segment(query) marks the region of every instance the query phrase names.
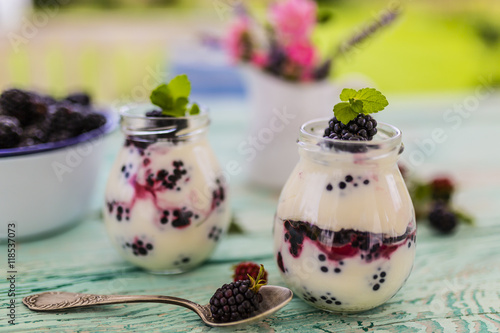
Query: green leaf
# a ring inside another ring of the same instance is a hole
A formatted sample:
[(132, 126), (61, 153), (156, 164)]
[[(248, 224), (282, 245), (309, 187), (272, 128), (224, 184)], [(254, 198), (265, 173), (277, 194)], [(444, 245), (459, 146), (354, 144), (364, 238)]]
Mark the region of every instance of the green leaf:
[(354, 119), (355, 119), (358, 114), (357, 112), (353, 110), (350, 103), (346, 102), (343, 102), (336, 104), (333, 109), (336, 118), (343, 123), (346, 124), (350, 121)]
[(356, 96), (357, 92), (356, 90), (348, 88), (344, 88), (341, 93), (340, 96), (340, 100), (343, 101), (348, 101)]
[(150, 99), (153, 104), (159, 106), (163, 110), (167, 110), (172, 108), (174, 104), (174, 100), (172, 97), (169, 87), (165, 84), (160, 84), (157, 88), (153, 90), (150, 96)]
[(456, 210), (452, 211), (454, 212), (458, 219), (469, 225), (475, 225), (474, 218), (465, 212), (460, 210)]
[(179, 112), (182, 112), (182, 114), (185, 114), (186, 109), (186, 105), (189, 103), (188, 99), (184, 97), (179, 97), (181, 98), (177, 98), (174, 105), (174, 109)]
[[(174, 77), (168, 84), (162, 84), (152, 91), (150, 98), (152, 103), (160, 107), (164, 115), (176, 117), (182, 117), (186, 116), (187, 106), (190, 103), (188, 98), (191, 91), (191, 85), (187, 76), (188, 75), (181, 75)], [(200, 113), (199, 107), (195, 104), (192, 105), (189, 111), (190, 116)]]
[(363, 102), (359, 100), (353, 100), (355, 101), (349, 100), (349, 102), (351, 105), (352, 110), (356, 112), (356, 114), (362, 113), (363, 111)]
[(338, 120), (345, 124), (354, 119), (359, 113), (366, 114), (375, 113), (381, 111), (389, 104), (385, 96), (375, 89), (371, 88), (364, 88), (357, 91), (349, 88), (344, 88), (340, 95), (340, 99), (342, 102), (334, 106), (334, 113)]
[(363, 102), (363, 113), (366, 114), (375, 113), (380, 111), (384, 109), (389, 104), (385, 96), (380, 92), (375, 89), (371, 88), (363, 88), (357, 92), (353, 98)]
[(194, 103), (191, 108), (189, 112), (190, 115), (196, 115), (200, 113), (200, 111), (199, 106), (195, 103)]
[(191, 85), (187, 75), (183, 74), (184, 75), (179, 75), (173, 78), (168, 85), (169, 88), (172, 96), (175, 101), (179, 98), (188, 98), (191, 90)]
[(426, 183), (418, 183), (415, 185), (414, 192), (414, 198), (411, 198), (418, 201), (427, 201), (431, 199), (431, 194), (432, 192), (430, 184)]

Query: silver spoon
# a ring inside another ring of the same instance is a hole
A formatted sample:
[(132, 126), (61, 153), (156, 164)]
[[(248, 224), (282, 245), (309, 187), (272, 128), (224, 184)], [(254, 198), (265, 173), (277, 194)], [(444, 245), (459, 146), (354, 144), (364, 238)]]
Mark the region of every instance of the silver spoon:
[(147, 302), (164, 303), (182, 306), (196, 312), (203, 322), (210, 326), (217, 327), (230, 326), (244, 324), (261, 319), (268, 316), (277, 311), (287, 304), (292, 299), (293, 295), (292, 291), (285, 287), (267, 285), (260, 288), (263, 299), (258, 308), (249, 318), (227, 323), (221, 323), (215, 322), (212, 316), (209, 304), (205, 305), (201, 305), (185, 299), (170, 296), (152, 295), (101, 295), (85, 294), (65, 292), (47, 292), (31, 295), (24, 298), (23, 302), (29, 309), (37, 311), (49, 311), (109, 304)]

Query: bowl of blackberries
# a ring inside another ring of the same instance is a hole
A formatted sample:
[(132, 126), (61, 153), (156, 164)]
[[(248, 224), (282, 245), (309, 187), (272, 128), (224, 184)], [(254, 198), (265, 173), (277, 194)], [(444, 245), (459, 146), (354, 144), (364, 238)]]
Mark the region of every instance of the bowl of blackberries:
[(20, 89), (7, 89), (0, 94), (0, 209), (3, 227), (0, 231), (0, 240), (6, 240), (9, 226), (15, 228), (16, 238), (32, 238), (51, 234), (80, 220), (88, 209), (101, 164), (104, 150), (103, 138), (117, 127), (117, 117), (113, 112), (94, 106), (89, 95), (84, 93), (74, 93), (58, 99), (54, 97)]

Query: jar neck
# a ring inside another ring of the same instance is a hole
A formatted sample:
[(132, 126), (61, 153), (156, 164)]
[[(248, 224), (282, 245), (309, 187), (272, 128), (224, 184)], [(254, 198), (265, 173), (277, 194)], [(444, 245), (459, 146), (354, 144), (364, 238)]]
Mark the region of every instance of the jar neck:
[(146, 112), (156, 109), (153, 105), (143, 104), (145, 105), (134, 105), (124, 107), (121, 111), (121, 128), (123, 133), (127, 136), (127, 140), (146, 143), (167, 142), (172, 142), (176, 143), (196, 141), (205, 138), (209, 127), (210, 121), (207, 110), (203, 110), (197, 115), (185, 117), (145, 117)]
[(347, 163), (355, 165), (393, 165), (397, 162), (399, 155), (403, 152), (404, 148), (401, 132), (398, 128), (388, 124), (379, 122), (377, 127), (378, 132), (372, 141), (348, 141), (325, 138), (323, 136), (324, 131), (328, 126), (329, 118), (312, 120), (304, 124), (301, 128), (298, 143), (301, 158), (305, 158), (321, 164), (328, 165), (332, 163)]

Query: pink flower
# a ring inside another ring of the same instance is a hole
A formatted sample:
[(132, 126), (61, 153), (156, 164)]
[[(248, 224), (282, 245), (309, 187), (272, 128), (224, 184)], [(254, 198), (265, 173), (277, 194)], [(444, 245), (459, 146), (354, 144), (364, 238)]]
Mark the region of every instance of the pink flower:
[(277, 4), (271, 7), (270, 14), (271, 20), (276, 31), (280, 39), (286, 44), (293, 41), (300, 40), (307, 40), (309, 37), (316, 23), (317, 6), (315, 2), (311, 0), (286, 0), (286, 1), (277, 3)]
[(229, 33), (226, 39), (225, 43), (231, 57), (235, 60), (239, 60), (243, 56), (245, 51), (245, 47), (243, 39), (244, 35), (249, 33), (249, 23), (246, 18), (240, 17), (233, 23), (229, 30)]
[(310, 70), (314, 65), (317, 57), (315, 47), (308, 41), (299, 41), (288, 44), (285, 48), (285, 51), (289, 60), (293, 63), (304, 69), (306, 71)]
[(266, 66), (268, 62), (268, 55), (262, 52), (255, 52), (252, 56), (251, 62), (258, 67), (264, 67)]

